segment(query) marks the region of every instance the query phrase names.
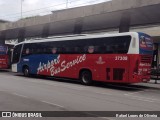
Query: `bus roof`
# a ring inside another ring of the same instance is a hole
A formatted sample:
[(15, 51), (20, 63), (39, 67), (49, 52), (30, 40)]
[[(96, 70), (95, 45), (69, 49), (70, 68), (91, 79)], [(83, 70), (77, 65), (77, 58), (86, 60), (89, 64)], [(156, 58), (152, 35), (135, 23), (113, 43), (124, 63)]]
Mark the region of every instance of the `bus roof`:
[(138, 34), (138, 32), (124, 32), (126, 33), (121, 33), (107, 34), (106, 33), (102, 34), (103, 33), (99, 34), (81, 34), (71, 35), (57, 36), (50, 37), (44, 38), (33, 39), (26, 41), (16, 44), (16, 45), (20, 44), (29, 43), (36, 43), (43, 42), (58, 41), (72, 40), (87, 39), (94, 38), (109, 37), (123, 36), (127, 35), (134, 36), (136, 37)]

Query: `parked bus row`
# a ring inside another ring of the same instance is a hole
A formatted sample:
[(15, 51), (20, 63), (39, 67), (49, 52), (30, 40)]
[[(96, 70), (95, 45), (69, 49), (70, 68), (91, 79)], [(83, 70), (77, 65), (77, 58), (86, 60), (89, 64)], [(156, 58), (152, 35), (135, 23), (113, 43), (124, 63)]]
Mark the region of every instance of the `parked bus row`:
[(11, 64), (11, 55), (12, 51), (11, 50), (13, 47), (13, 45), (7, 45), (1, 44), (0, 47), (0, 69), (6, 69), (10, 68)]

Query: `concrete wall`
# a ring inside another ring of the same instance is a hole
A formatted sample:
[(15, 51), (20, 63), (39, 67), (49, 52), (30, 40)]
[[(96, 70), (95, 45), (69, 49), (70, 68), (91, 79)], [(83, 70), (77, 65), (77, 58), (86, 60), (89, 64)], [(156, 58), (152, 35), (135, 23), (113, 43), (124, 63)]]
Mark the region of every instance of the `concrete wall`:
[(54, 11), (53, 14), (49, 15), (42, 16), (38, 16), (28, 19), (21, 20), (11, 23), (0, 24), (0, 31), (10, 29), (19, 28), (28, 26), (32, 26), (35, 25), (48, 23), (53, 22), (67, 20), (82, 17), (89, 16), (93, 15), (98, 14), (109, 12), (118, 11), (127, 9), (134, 8), (151, 5), (158, 4), (160, 4), (160, 0), (112, 0), (112, 1), (89, 6), (73, 8), (69, 9), (66, 10), (66, 9), (58, 11)]

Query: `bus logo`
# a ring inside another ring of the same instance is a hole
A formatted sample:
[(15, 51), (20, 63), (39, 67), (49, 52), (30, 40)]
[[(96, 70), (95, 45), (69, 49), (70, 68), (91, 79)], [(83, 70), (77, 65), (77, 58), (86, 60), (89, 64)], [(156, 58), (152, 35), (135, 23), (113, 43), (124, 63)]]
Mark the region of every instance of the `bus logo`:
[(11, 117), (11, 112), (2, 112), (2, 117)]
[(103, 60), (101, 56), (97, 59), (99, 60), (95, 62), (98, 64), (104, 64), (106, 62), (104, 61)]
[(153, 47), (151, 38), (143, 36), (141, 36), (140, 39), (140, 47), (141, 49), (152, 50), (152, 46)]
[(86, 54), (84, 54), (80, 56), (76, 56), (76, 58), (72, 60), (67, 61), (65, 60), (60, 59), (60, 55), (55, 59), (51, 60), (53, 61), (48, 61), (48, 63), (41, 63), (40, 61), (39, 66), (37, 69), (37, 74), (49, 73), (47, 72), (49, 72), (51, 76), (53, 76), (57, 74), (65, 71), (70, 68), (75, 66), (85, 61), (86, 59)]

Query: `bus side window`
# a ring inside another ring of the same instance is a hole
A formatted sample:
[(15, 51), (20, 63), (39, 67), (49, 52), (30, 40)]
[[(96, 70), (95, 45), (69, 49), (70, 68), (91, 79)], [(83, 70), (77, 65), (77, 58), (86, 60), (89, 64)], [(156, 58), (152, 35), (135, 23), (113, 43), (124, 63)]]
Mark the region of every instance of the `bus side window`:
[(80, 53), (80, 51), (79, 47), (74, 47), (74, 51), (75, 55), (76, 53)]
[(106, 46), (100, 46), (99, 49), (99, 53), (103, 53), (102, 54), (106, 53)]
[(77, 53), (81, 54), (86, 53), (86, 51), (84, 47), (82, 46), (78, 46), (77, 49)]
[(37, 50), (37, 54), (41, 54), (42, 52), (42, 51), (39, 47)]
[(23, 57), (26, 53), (26, 49), (23, 49), (22, 54)]
[(45, 54), (47, 52), (46, 49), (47, 48), (42, 48), (41, 50), (41, 54)]
[(126, 49), (124, 45), (119, 45), (117, 51), (118, 49), (118, 53), (127, 53)]
[(51, 52), (53, 53), (51, 54), (56, 54), (57, 52), (57, 48), (55, 47), (53, 47)]
[(94, 53), (98, 54), (99, 52), (100, 54), (99, 46), (94, 46)]
[(42, 54), (51, 54), (51, 48), (47, 47), (44, 47), (42, 51)]
[(118, 53), (117, 48), (118, 50), (118, 46), (116, 45), (112, 45), (111, 47), (112, 53)]
[(64, 50), (65, 52), (63, 53), (67, 54), (71, 54), (71, 50), (70, 49), (72, 48), (68, 47), (65, 47)]
[(112, 46), (106, 46), (106, 53), (110, 54), (113, 53), (113, 49)]
[(90, 54), (94, 53), (95, 51), (95, 50), (94, 46), (88, 46), (88, 48), (87, 52)]
[(29, 48), (25, 48), (24, 50), (23, 48), (22, 55), (22, 56), (26, 56), (26, 55), (30, 54), (30, 52)]
[(25, 51), (26, 56), (27, 55), (30, 54), (30, 51), (28, 47)]
[(20, 45), (18, 45), (14, 47), (13, 56), (14, 56), (12, 60), (12, 63), (17, 63), (19, 61), (21, 52), (22, 44)]
[(64, 54), (65, 52), (64, 48), (62, 47), (57, 47), (57, 49), (56, 53), (59, 54)]

